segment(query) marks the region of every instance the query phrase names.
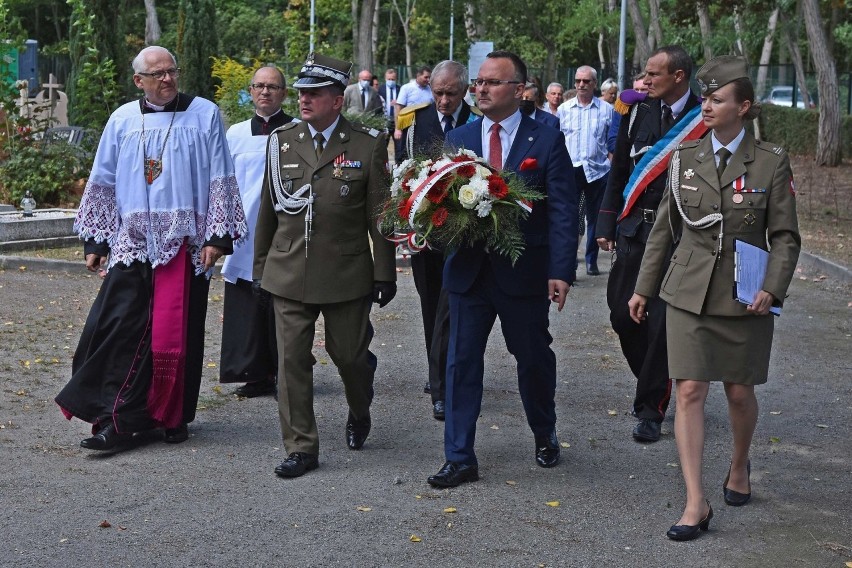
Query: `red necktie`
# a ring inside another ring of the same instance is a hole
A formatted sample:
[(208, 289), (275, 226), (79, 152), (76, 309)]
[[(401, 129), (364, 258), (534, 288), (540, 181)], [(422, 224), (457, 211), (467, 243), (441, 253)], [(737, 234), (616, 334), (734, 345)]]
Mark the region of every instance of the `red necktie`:
[(489, 147), (489, 163), (498, 171), (502, 169), (502, 145), (500, 137), (500, 123), (494, 123), (491, 128)]

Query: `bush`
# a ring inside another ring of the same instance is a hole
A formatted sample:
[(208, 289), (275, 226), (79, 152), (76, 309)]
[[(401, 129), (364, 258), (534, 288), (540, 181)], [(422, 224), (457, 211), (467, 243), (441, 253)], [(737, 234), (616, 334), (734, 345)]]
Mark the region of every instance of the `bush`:
[(40, 143), (19, 146), (0, 166), (0, 178), (2, 182), (4, 198), (17, 205), (27, 190), (31, 191), (39, 207), (46, 205), (59, 206), (68, 201), (75, 187), (78, 178), (86, 176), (91, 166), (91, 159), (86, 156), (86, 152), (80, 147), (61, 142), (44, 145)]
[[(782, 147), (790, 154), (814, 156), (817, 147), (819, 110), (807, 110), (790, 108), (767, 104), (762, 106), (759, 122), (762, 139), (769, 141)], [(847, 157), (852, 155), (852, 116), (844, 115), (841, 124), (842, 154)]]

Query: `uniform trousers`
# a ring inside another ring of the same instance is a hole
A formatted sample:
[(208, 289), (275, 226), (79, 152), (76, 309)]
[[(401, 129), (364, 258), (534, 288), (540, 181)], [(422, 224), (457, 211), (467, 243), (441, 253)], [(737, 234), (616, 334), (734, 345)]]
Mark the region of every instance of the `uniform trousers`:
[(667, 304), (656, 296), (648, 298), (646, 319), (638, 325), (629, 316), (628, 303), (634, 292), (645, 247), (645, 243), (639, 239), (620, 235), (617, 239), (616, 260), (610, 272), (607, 288), (607, 301), (610, 311), (610, 318), (613, 329), (618, 335), (623, 353), (637, 381), (633, 410), (636, 417), (661, 422), (664, 418), (671, 396), (671, 382), (668, 369), (665, 316)]
[(326, 350), (341, 376), (350, 413), (357, 420), (367, 418), (373, 397), (373, 383), (377, 360), (368, 347), (374, 334), (369, 319), (372, 295), (343, 302), (324, 304), (309, 304), (273, 295), (279, 360), (278, 381), (278, 405), (283, 440), (288, 453), (299, 452), (319, 455), (319, 439), (313, 405), (313, 366), (316, 362), (312, 352), (315, 336), (315, 325), (320, 313), (324, 318)]
[(502, 291), (494, 275), (489, 262), (485, 262), (472, 287), (465, 293), (449, 293), (449, 305), (451, 314), (446, 393), (446, 411), (444, 443), (446, 461), (477, 464), (474, 448), (476, 425), (482, 402), (484, 374), (484, 356), (490, 332), (498, 315), (507, 349), (517, 360), (518, 388), (529, 425), (535, 437), (546, 437), (555, 430), (556, 418), (555, 408), (556, 358), (551, 348), (552, 338), (548, 330), (548, 311), (550, 302), (546, 295), (510, 296)]

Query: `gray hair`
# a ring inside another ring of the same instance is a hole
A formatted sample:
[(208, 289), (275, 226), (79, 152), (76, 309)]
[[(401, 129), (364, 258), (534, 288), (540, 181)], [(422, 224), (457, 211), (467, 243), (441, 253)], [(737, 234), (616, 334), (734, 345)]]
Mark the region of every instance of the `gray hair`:
[(585, 65), (580, 67), (579, 67), (576, 72), (585, 71), (587, 71), (591, 73), (593, 81), (597, 84), (597, 71), (592, 67)]
[(175, 56), (168, 50), (160, 46), (148, 46), (139, 52), (132, 62), (132, 66), (134, 73), (147, 72), (147, 56), (156, 52), (160, 53), (165, 52), (171, 57), (175, 67), (177, 67), (177, 62)]
[(551, 82), (547, 87), (547, 89), (545, 90), (549, 91), (551, 87), (557, 87), (564, 91), (564, 89), (563, 85), (557, 82)]
[(434, 81), (436, 77), (445, 74), (456, 79), (461, 90), (463, 91), (467, 91), (468, 85), (468, 69), (462, 64), (452, 60), (444, 60), (435, 65), (431, 72), (431, 77), (430, 81)]
[(528, 81), (525, 85), (524, 91), (533, 91), (535, 96), (538, 96), (539, 91), (538, 87), (535, 83), (529, 82)]
[(602, 84), (600, 88), (602, 93), (608, 92), (610, 90), (614, 88), (619, 88), (615, 80), (611, 78), (607, 78)]

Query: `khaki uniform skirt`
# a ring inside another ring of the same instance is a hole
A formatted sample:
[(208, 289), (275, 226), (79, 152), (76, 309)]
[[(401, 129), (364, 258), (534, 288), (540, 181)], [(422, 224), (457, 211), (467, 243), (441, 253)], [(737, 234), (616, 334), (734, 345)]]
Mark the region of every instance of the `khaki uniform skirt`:
[(698, 315), (668, 305), (666, 315), (669, 373), (671, 378), (705, 381), (721, 381), (749, 385), (764, 384), (767, 380), (769, 363), (774, 327), (774, 316), (770, 314), (763, 316), (720, 316)]

